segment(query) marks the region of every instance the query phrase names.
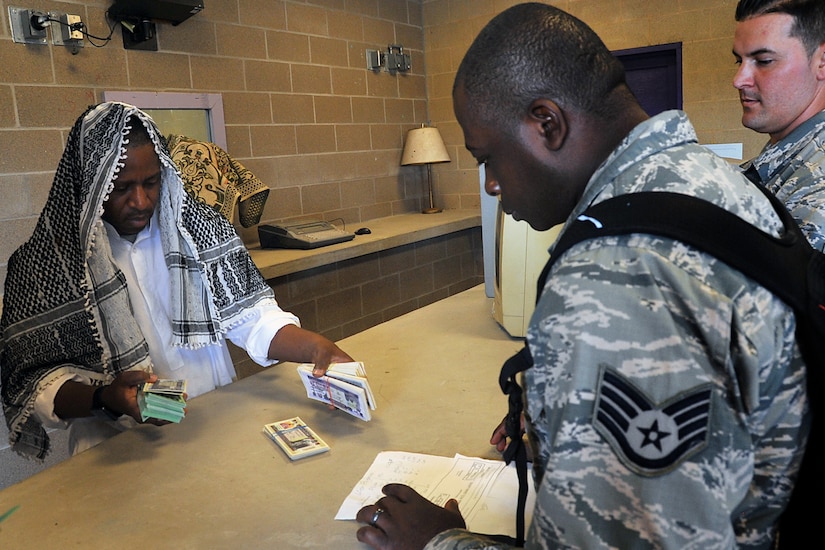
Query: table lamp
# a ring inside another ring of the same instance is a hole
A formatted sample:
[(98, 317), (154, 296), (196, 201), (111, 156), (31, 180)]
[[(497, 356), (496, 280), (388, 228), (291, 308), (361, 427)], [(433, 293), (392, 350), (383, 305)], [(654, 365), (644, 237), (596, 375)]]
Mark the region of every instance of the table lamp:
[(437, 128), (422, 125), (422, 127), (414, 129), (408, 131), (401, 161), (401, 166), (412, 165), (426, 165), (429, 200), (429, 207), (424, 209), (422, 213), (428, 214), (441, 212), (443, 210), (435, 207), (433, 201), (433, 191), (431, 171), (431, 164), (450, 161), (445, 145)]

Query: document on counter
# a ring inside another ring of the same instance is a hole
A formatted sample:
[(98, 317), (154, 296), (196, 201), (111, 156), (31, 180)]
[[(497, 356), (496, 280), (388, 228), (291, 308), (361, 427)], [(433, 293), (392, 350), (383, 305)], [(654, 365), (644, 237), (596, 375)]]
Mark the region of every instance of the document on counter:
[[(502, 461), (468, 457), (456, 454), (453, 458), (396, 451), (386, 451), (378, 454), (371, 466), (343, 502), (336, 516), (335, 520), (354, 520), (358, 510), (364, 506), (373, 504), (383, 496), (382, 487), (389, 483), (401, 483), (410, 486), (423, 496), (442, 507), (450, 497), (459, 501), (459, 508), (470, 531), (487, 534), (504, 534), (515, 536), (518, 482), (514, 463), (508, 466)], [(535, 499), (532, 477), (528, 476), (531, 481), (525, 511), (525, 524), (529, 525)]]

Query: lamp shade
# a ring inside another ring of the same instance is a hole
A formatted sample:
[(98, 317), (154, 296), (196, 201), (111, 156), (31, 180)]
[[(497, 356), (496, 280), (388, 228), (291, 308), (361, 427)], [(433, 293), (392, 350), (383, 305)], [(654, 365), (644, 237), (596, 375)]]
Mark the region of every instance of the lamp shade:
[(438, 129), (434, 127), (424, 127), (409, 130), (406, 137), (406, 141), (402, 155), (401, 165), (417, 165), (444, 162), (449, 162), (450, 158), (447, 151)]

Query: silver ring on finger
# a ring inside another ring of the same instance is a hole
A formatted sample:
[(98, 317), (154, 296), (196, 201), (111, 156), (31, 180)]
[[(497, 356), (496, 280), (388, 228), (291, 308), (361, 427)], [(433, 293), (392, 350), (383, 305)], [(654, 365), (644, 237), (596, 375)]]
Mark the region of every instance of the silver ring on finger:
[(376, 524), (381, 514), (385, 512), (386, 511), (379, 507), (377, 507), (369, 523), (372, 527), (376, 527)]

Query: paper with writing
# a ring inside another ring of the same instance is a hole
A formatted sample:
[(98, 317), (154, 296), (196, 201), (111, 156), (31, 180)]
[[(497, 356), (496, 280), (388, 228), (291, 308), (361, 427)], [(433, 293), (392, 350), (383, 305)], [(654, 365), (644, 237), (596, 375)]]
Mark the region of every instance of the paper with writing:
[[(458, 500), (461, 511), (469, 530), (482, 533), (515, 535), (515, 515), (518, 485), (515, 469), (507, 466), (501, 461), (467, 457), (456, 454), (453, 458), (405, 452), (388, 451), (379, 453), (370, 467), (342, 504), (335, 519), (340, 520), (353, 520), (361, 507), (374, 503), (383, 496), (380, 488), (389, 483), (402, 483), (408, 485), (433, 502), (442, 506), (450, 497)], [(528, 499), (526, 520), (529, 524), (534, 498), (532, 487)]]

